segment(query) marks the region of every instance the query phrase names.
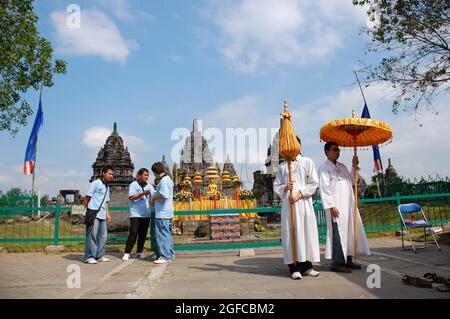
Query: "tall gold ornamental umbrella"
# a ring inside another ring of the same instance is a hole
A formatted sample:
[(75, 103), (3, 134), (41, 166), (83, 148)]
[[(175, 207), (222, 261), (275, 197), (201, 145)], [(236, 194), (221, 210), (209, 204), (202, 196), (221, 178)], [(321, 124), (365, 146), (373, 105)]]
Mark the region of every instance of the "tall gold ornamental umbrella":
[[(357, 157), (357, 147), (361, 147), (382, 144), (392, 140), (392, 128), (384, 122), (368, 118), (355, 118), (355, 113), (353, 110), (351, 118), (347, 118), (335, 120), (326, 123), (320, 130), (320, 139), (325, 142), (335, 141), (341, 147), (354, 147), (354, 156)], [(354, 256), (357, 257), (357, 204), (358, 196), (357, 192), (358, 182), (358, 171), (356, 166), (354, 165), (354, 221)]]
[[(289, 183), (293, 182), (292, 181), (291, 170), (291, 161), (295, 160), (300, 153), (300, 145), (298, 141), (291, 121), (292, 115), (288, 111), (288, 104), (286, 100), (284, 102), (284, 111), (280, 114), (282, 117), (280, 132), (279, 137), (279, 152), (280, 156), (284, 158), (287, 162), (289, 177)], [(291, 233), (292, 239), (293, 263), (295, 264), (297, 260), (297, 255), (295, 231), (295, 206), (291, 202), (290, 206), (291, 214)], [(292, 195), (292, 190), (290, 190), (290, 195)]]

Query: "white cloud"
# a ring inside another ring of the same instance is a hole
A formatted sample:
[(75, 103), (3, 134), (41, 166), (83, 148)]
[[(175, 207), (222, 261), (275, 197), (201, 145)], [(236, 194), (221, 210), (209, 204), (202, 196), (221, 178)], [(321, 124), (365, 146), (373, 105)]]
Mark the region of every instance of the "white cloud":
[(56, 32), (57, 51), (61, 53), (79, 55), (98, 55), (108, 62), (125, 62), (131, 50), (138, 46), (134, 40), (128, 40), (124, 39), (115, 23), (109, 19), (107, 15), (100, 11), (96, 10), (81, 10), (81, 28), (68, 28), (67, 23), (68, 13), (61, 11), (52, 12), (51, 19)]
[(133, 7), (130, 5), (130, 1), (124, 0), (95, 0), (106, 9), (109, 9), (114, 15), (118, 19), (122, 21), (130, 22), (134, 22), (139, 18), (146, 20), (153, 20), (154, 18), (150, 13), (144, 10)]
[(12, 171), (16, 173), (23, 173), (23, 169), (24, 169), (23, 165), (16, 165), (12, 167)]
[[(203, 133), (207, 132), (213, 128), (218, 129), (217, 134), (221, 134), (222, 140), (221, 145), (216, 143), (218, 150), (212, 147), (213, 143), (209, 143), (215, 161), (224, 162), (229, 154), (232, 162), (240, 165), (246, 163), (253, 168), (258, 167), (265, 162), (268, 144), (271, 143), (271, 128), (278, 123), (276, 119), (277, 113), (272, 116), (268, 115), (265, 111), (264, 105), (257, 96), (250, 95), (246, 95), (235, 100), (224, 103), (214, 108), (199, 119), (203, 120)], [(245, 137), (245, 144), (239, 149), (239, 140), (242, 141)], [(215, 135), (211, 142), (215, 142)], [(231, 141), (232, 136), (235, 138)]]
[[(1, 161), (0, 163), (0, 190), (2, 190), (2, 184), (10, 184), (13, 180), (13, 179), (10, 172), (6, 172), (3, 167), (3, 163)], [(23, 171), (23, 166), (22, 168), (22, 173)]]
[(262, 123), (260, 118), (254, 116), (259, 113), (261, 109), (261, 104), (257, 97), (253, 95), (246, 95), (232, 101), (226, 102), (213, 108), (213, 110), (202, 117), (204, 121), (204, 127), (218, 127), (222, 128), (231, 127), (260, 127)]
[(149, 123), (147, 124), (154, 122), (155, 118), (153, 114), (154, 113), (146, 113), (142, 114), (139, 118), (141, 120), (145, 123)]
[(93, 127), (88, 129), (87, 129), (84, 134), (82, 141), (83, 144), (90, 148), (98, 149), (102, 146), (103, 146), (107, 138), (111, 133), (110, 129), (103, 127)]
[(12, 182), (13, 181), (12, 177), (6, 174), (4, 173), (6, 172), (0, 172), (0, 184), (7, 184)]
[[(407, 178), (411, 178), (432, 175), (449, 176), (450, 172), (447, 161), (450, 156), (450, 149), (443, 147), (447, 143), (446, 139), (450, 133), (450, 129), (447, 124), (450, 120), (450, 111), (445, 105), (445, 97), (435, 100), (434, 108), (440, 111), (438, 117), (431, 112), (418, 114), (416, 120), (410, 113), (401, 113), (395, 116), (391, 111), (392, 100), (385, 94), (389, 93), (384, 86), (378, 85), (365, 89), (366, 98), (372, 118), (387, 122), (393, 128), (393, 142), (384, 146), (380, 149), (384, 170), (388, 165), (388, 158), (391, 158), (398, 174)], [(305, 155), (311, 157), (318, 165), (324, 160), (323, 143), (319, 143), (319, 132), (321, 127), (330, 120), (351, 116), (351, 109), (355, 110), (357, 116), (361, 115), (363, 103), (358, 87), (350, 89), (344, 89), (334, 95), (326, 96), (299, 107), (292, 108), (294, 127), (301, 138)], [(359, 150), (361, 172), (366, 181), (371, 182), (370, 178), (373, 174), (373, 157), (372, 150)], [(341, 152), (342, 160), (346, 165), (350, 165), (353, 154), (351, 150)]]
[[(48, 194), (52, 196), (56, 196), (60, 189), (80, 189), (86, 192), (90, 176), (87, 171), (81, 171), (70, 169), (59, 168), (49, 164), (48, 162), (42, 161), (38, 166), (36, 173), (36, 189), (41, 189), (41, 196)], [(23, 167), (16, 165), (11, 167), (7, 172), (0, 171), (0, 190), (5, 192), (13, 187), (17, 187), (30, 192), (31, 187), (32, 175), (26, 176), (23, 173)]]
[(271, 67), (282, 64), (304, 64), (320, 62), (332, 55), (336, 49), (342, 47), (350, 29), (354, 29), (365, 22), (365, 14), (363, 8), (353, 6), (351, 1), (333, 0), (303, 1), (299, 0), (229, 0), (225, 1), (212, 1), (207, 14), (219, 30), (219, 39), (216, 45), (225, 59), (236, 71), (244, 73), (262, 73), (266, 67)]
[(136, 17), (135, 16), (130, 7), (129, 3), (125, 0), (98, 0), (101, 4), (111, 9), (116, 17), (121, 20), (128, 21), (134, 21)]
[[(107, 139), (111, 134), (111, 129), (104, 127), (99, 127), (95, 126), (85, 130), (81, 143), (86, 146), (91, 150), (91, 154), (95, 159), (97, 153), (100, 149), (105, 143)], [(132, 162), (136, 164), (141, 159), (140, 155), (148, 156), (147, 152), (151, 150), (151, 146), (147, 144), (145, 140), (137, 136), (130, 134), (119, 132), (119, 134), (122, 138), (124, 143), (124, 147), (128, 148)]]
[[(85, 131), (81, 143), (88, 147), (95, 150), (99, 150), (101, 146), (105, 144), (106, 140), (111, 134), (111, 129), (104, 127), (95, 127), (90, 128)], [(132, 148), (139, 150), (149, 150), (150, 146), (141, 138), (134, 135), (124, 133), (120, 133), (120, 135), (123, 139), (125, 147)]]
[[(450, 111), (446, 106), (446, 100), (444, 96), (435, 100), (433, 106), (440, 114), (436, 116), (433, 112), (427, 112), (414, 116), (408, 113), (393, 114), (391, 110), (392, 100), (389, 96), (390, 91), (380, 84), (363, 89), (372, 118), (388, 123), (393, 128), (393, 141), (389, 144), (382, 146), (380, 150), (384, 169), (388, 167), (388, 159), (390, 158), (399, 175), (411, 179), (432, 176), (450, 176), (450, 168), (447, 163), (450, 156), (450, 148), (446, 147), (447, 143), (447, 138), (450, 134)], [(358, 87), (343, 89), (335, 94), (321, 97), (310, 102), (299, 106), (292, 102), (289, 109), (293, 116), (293, 122), (295, 130), (302, 140), (302, 147), (304, 155), (313, 159), (317, 167), (326, 159), (323, 150), (324, 143), (320, 141), (320, 129), (327, 121), (351, 116), (352, 108), (360, 117), (364, 103)], [(220, 105), (204, 116), (203, 131), (210, 127), (217, 127), (223, 130), (228, 127), (240, 127), (244, 128), (255, 127), (277, 128), (279, 112), (270, 112), (256, 96), (248, 95)], [(359, 149), (361, 174), (370, 184), (374, 166), (372, 149)], [(234, 163), (239, 174), (248, 174), (251, 181), (253, 171), (259, 168), (260, 164)], [(341, 155), (341, 161), (350, 167), (353, 150), (346, 148)], [(258, 152), (258, 148), (254, 144), (247, 152)], [(275, 111), (281, 111), (282, 105)], [(217, 154), (223, 157), (223, 151)]]
[(66, 189), (70, 189), (81, 190), (83, 194), (87, 189), (89, 185), (89, 180), (91, 176), (90, 172), (86, 171), (80, 171), (72, 169), (68, 169), (49, 167), (42, 167), (40, 171), (37, 173), (36, 182), (36, 187), (41, 189), (41, 196), (48, 194), (54, 196), (58, 194), (59, 190)]
[(77, 171), (73, 169), (63, 170), (62, 169), (50, 170), (46, 169), (42, 174), (46, 178), (57, 178), (55, 177), (62, 178), (70, 178), (82, 176), (89, 176), (88, 172), (82, 171)]

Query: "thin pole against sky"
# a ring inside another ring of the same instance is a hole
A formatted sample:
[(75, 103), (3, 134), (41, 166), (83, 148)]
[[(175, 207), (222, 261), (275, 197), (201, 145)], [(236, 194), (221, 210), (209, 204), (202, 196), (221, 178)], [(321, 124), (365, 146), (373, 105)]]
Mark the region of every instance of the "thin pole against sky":
[[(361, 86), (358, 76), (356, 71), (354, 71), (355, 76), (357, 80), (357, 82), (359, 86), (362, 97), (365, 104), (366, 106), (367, 104), (364, 93)], [(378, 176), (376, 176), (375, 179), (376, 179), (377, 189), (379, 196), (381, 199), (381, 194), (379, 182)]]

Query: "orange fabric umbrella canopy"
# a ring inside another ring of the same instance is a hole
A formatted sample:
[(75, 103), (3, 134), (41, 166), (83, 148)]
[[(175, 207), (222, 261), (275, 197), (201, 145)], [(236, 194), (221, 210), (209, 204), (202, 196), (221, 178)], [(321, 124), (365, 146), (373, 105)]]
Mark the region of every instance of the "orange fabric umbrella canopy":
[(325, 142), (333, 141), (339, 144), (339, 146), (345, 147), (366, 146), (382, 144), (391, 140), (392, 138), (392, 128), (384, 122), (368, 118), (357, 118), (353, 117), (351, 118), (347, 118), (335, 120), (326, 123), (320, 130), (320, 139)]
[(287, 101), (285, 99), (284, 104), (284, 111), (280, 114), (282, 117), (282, 121), (279, 136), (279, 154), (285, 159), (291, 161), (295, 160), (298, 155), (299, 155), (301, 151), (301, 147), (298, 141), (291, 121), (292, 116), (290, 112), (289, 114)]
[[(286, 100), (284, 102), (284, 111), (280, 114), (282, 118), (281, 126), (279, 134), (279, 153), (283, 158), (287, 160), (288, 172), (288, 180), (290, 184), (292, 182), (291, 165), (291, 161), (294, 161), (301, 151), (301, 147), (297, 139), (291, 120), (292, 116), (288, 110), (288, 104)], [(295, 231), (296, 232), (294, 225), (295, 225), (295, 210), (294, 203), (290, 202), (291, 218), (291, 230), (292, 252), (292, 263), (296, 264), (297, 260), (297, 247)], [(288, 194), (292, 195), (292, 190), (290, 190)]]
[[(392, 139), (392, 128), (384, 122), (368, 118), (355, 118), (355, 113), (353, 110), (351, 118), (347, 118), (335, 120), (326, 123), (320, 130), (320, 139), (325, 142), (335, 141), (340, 147), (354, 147), (354, 156), (357, 157), (357, 147), (376, 145), (386, 143)], [(357, 192), (358, 182), (358, 172), (357, 167), (354, 167), (354, 223), (354, 257), (357, 257), (357, 202), (358, 196)]]

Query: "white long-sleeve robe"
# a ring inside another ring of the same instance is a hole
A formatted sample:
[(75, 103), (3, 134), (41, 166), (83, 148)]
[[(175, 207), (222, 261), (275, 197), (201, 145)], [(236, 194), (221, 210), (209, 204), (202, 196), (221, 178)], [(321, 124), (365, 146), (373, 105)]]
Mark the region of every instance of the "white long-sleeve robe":
[[(331, 207), (336, 207), (339, 211), (339, 217), (333, 219), (337, 222), (341, 241), (344, 258), (347, 262), (347, 256), (354, 256), (354, 201), (353, 182), (354, 178), (345, 165), (339, 162), (335, 164), (327, 159), (320, 167), (318, 172), (320, 184), (319, 188), (323, 207), (326, 211), (327, 225), (327, 237), (325, 259), (332, 259), (332, 217), (330, 211)], [(370, 251), (369, 246), (359, 212), (357, 210), (357, 221), (358, 225), (357, 236), (357, 255), (361, 255), (370, 256)]]
[[(291, 167), (292, 181), (294, 182), (293, 191), (293, 195), (300, 191), (304, 196), (294, 204), (295, 210), (295, 232), (297, 252), (297, 262), (303, 262), (307, 261), (314, 262), (320, 262), (320, 252), (318, 232), (316, 217), (313, 207), (312, 196), (317, 189), (319, 181), (313, 161), (307, 157), (298, 156), (296, 161), (291, 161)], [(292, 248), (291, 217), (289, 194), (289, 190), (285, 192), (285, 188), (288, 184), (289, 180), (287, 162), (286, 160), (279, 167), (274, 184), (274, 192), (282, 199), (281, 224), (281, 231), (284, 254), (284, 263), (289, 264), (293, 263)]]

